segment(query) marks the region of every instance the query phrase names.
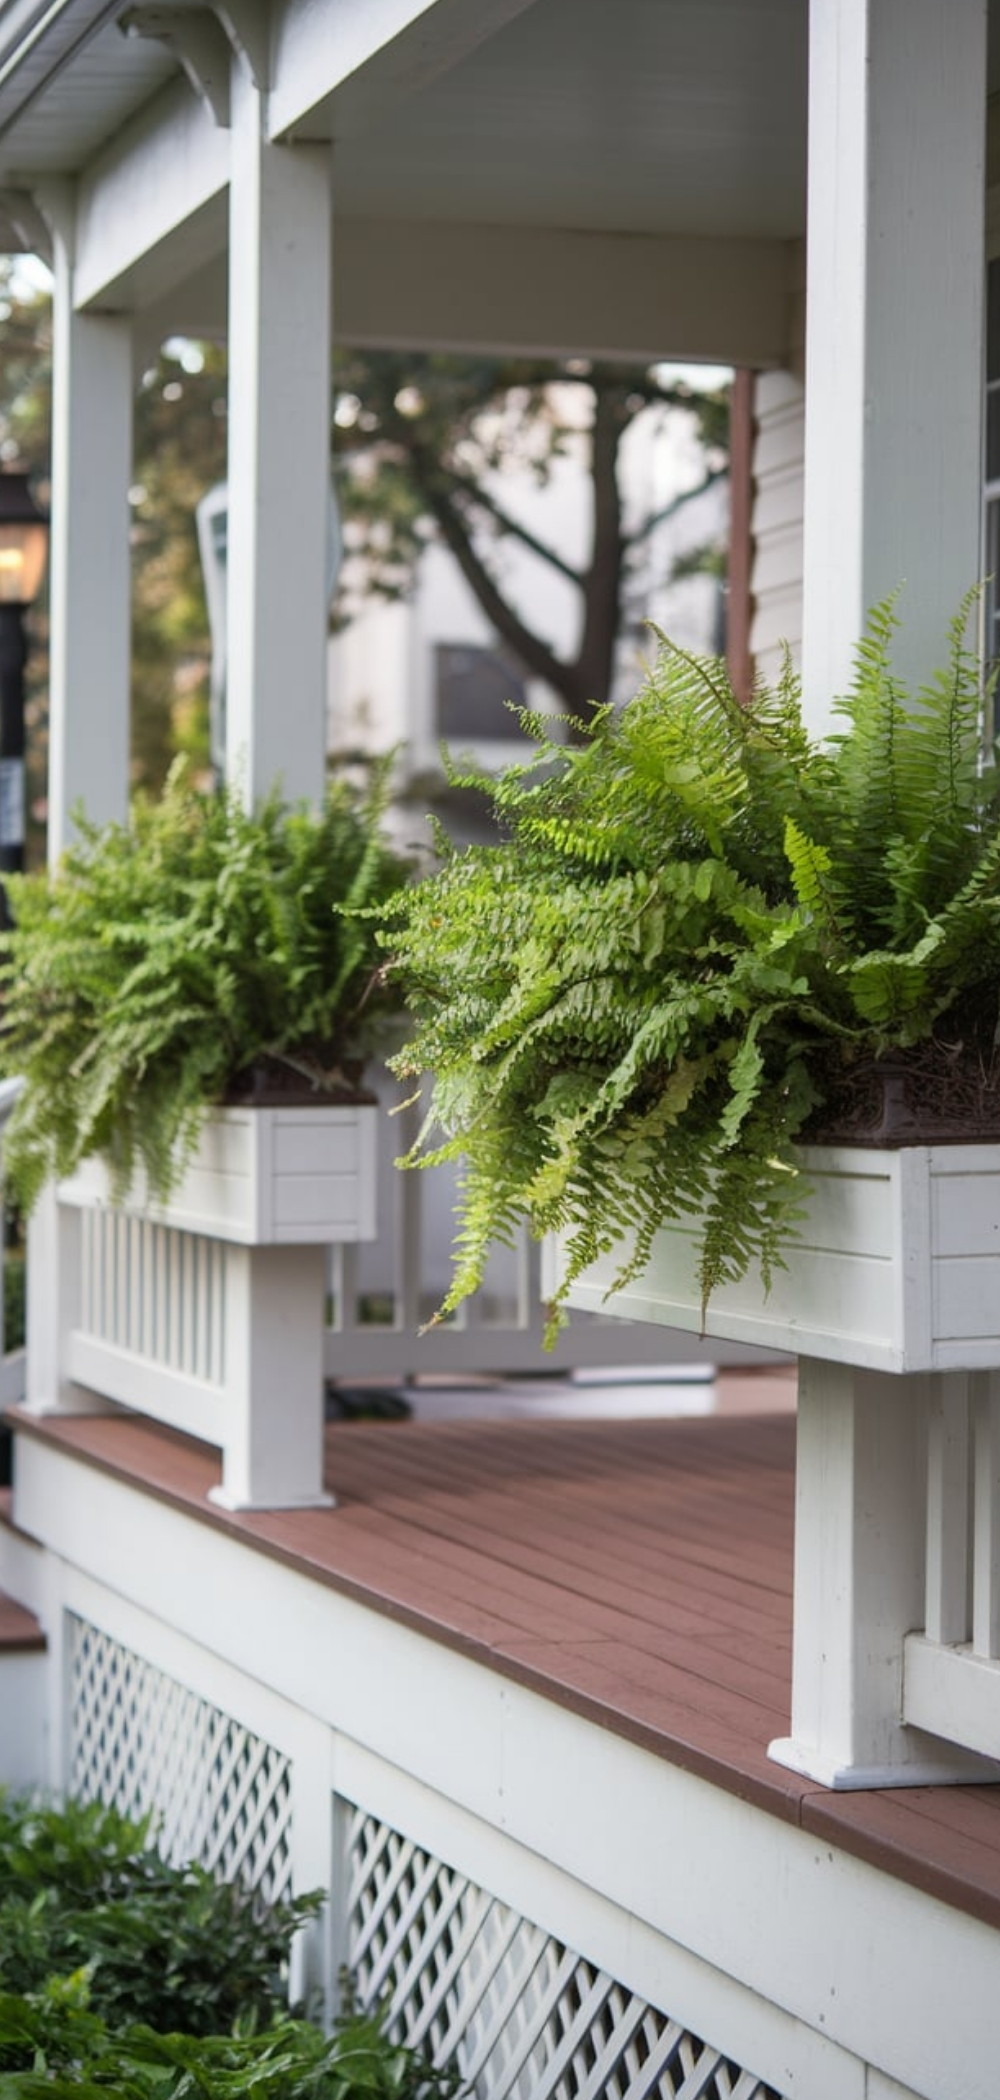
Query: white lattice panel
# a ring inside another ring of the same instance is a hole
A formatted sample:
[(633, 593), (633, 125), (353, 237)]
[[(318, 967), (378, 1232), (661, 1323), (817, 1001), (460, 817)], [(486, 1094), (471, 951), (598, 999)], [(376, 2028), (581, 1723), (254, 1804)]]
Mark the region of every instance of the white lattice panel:
[(188, 1376), (221, 1386), (225, 1377), (225, 1332), (224, 1245), (219, 1241), (109, 1209), (81, 1210), (81, 1330), (95, 1339)]
[(288, 1892), (290, 1882), (290, 1765), (287, 1757), (233, 1719), (82, 1618), (67, 1615), (69, 1745), (67, 1789), (83, 1800), (100, 1799), (130, 1817), (154, 1816), (159, 1847), (165, 1857), (178, 1862), (194, 1859), (232, 1879), (240, 1878), (272, 1902)]
[(385, 2002), (393, 2035), (426, 2047), (439, 2064), (454, 2055), (477, 2100), (780, 2100), (770, 2086), (622, 1986), (618, 1982), (383, 1822), (343, 1803), (347, 1823), (347, 1961), (363, 2006)]

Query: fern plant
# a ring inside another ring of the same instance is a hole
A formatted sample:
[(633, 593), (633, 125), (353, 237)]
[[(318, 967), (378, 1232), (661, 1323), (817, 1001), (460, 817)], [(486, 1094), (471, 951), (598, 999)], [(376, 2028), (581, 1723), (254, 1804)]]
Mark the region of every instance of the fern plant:
[(403, 1075), (432, 1075), (428, 1114), (407, 1166), (461, 1161), (461, 1207), (455, 1271), (443, 1315), (478, 1286), (491, 1242), (508, 1242), (518, 1223), (561, 1234), (566, 1258), (559, 1300), (594, 1259), (618, 1250), (617, 1288), (643, 1270), (656, 1230), (669, 1220), (697, 1221), (701, 1299), (758, 1263), (766, 1288), (802, 1206), (796, 1139), (816, 1119), (830, 1087), (869, 1061), (950, 1029), (983, 1056), (993, 1056), (1000, 983), (1000, 836), (996, 827), (997, 773), (980, 762), (982, 695), (978, 662), (967, 641), (971, 596), (950, 628), (946, 667), (915, 695), (903, 691), (892, 669), (893, 601), (872, 612), (835, 734), (823, 747), (807, 737), (792, 666), (742, 708), (717, 661), (693, 657), (662, 639), (641, 691), (622, 712), (601, 711), (572, 746), (555, 742), (547, 720), (521, 716), (536, 745), (534, 756), (484, 788), (500, 825), (497, 844), (444, 851), (439, 871), (396, 900), (382, 934), (417, 1025), (395, 1068)]
[(9, 878), (14, 927), (0, 940), (0, 1072), (22, 1075), (25, 1084), (4, 1140), (7, 1190), (25, 1210), (49, 1176), (67, 1176), (87, 1154), (102, 1155), (111, 1170), (113, 1194), (123, 1196), (141, 1162), (155, 1197), (169, 1194), (196, 1142), (206, 1105), (219, 1099), (256, 1059), (278, 1060), (320, 1091), (354, 1091), (360, 1062), (371, 1051), (394, 1000), (383, 983), (373, 928), (363, 910), (383, 902), (407, 872), (383, 834), (386, 768), (376, 768), (365, 795), (335, 781), (321, 809), (286, 808), (275, 795), (250, 814), (235, 791), (201, 795), (178, 766), (159, 802), (138, 801), (128, 826), (95, 827), (78, 814), (78, 837), (55, 872)]

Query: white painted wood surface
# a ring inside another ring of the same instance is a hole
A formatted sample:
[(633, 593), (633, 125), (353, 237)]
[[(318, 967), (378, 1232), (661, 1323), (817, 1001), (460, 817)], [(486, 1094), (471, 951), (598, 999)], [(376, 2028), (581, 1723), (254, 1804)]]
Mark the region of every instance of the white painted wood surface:
[[(372, 1240), (376, 1234), (375, 1185), (380, 1111), (373, 1106), (304, 1106), (287, 1108), (239, 1107), (217, 1109), (207, 1115), (197, 1149), (179, 1185), (164, 1203), (151, 1202), (142, 1175), (120, 1206), (124, 1214), (171, 1226), (174, 1230), (247, 1245), (325, 1245), (342, 1240)], [(102, 1208), (110, 1204), (108, 1175), (100, 1160), (86, 1159), (72, 1179), (60, 1185), (60, 1202), (73, 1208)]]
[(787, 357), (791, 268), (789, 243), (781, 240), (717, 237), (708, 245), (696, 236), (640, 233), (624, 238), (614, 231), (422, 221), (415, 241), (412, 221), (404, 219), (338, 215), (333, 259), (338, 341), (415, 346), (429, 341), (452, 348), (566, 356), (660, 358), (667, 342), (673, 358), (766, 366)]
[[(120, 1209), (109, 1203), (106, 1171), (89, 1159), (48, 1206), (45, 1225), (60, 1252), (62, 1293), (53, 1319), (51, 1300), (36, 1301), (32, 1324), (31, 1404), (38, 1412), (112, 1401), (220, 1446), (224, 1473), (215, 1499), (229, 1508), (314, 1506), (329, 1501), (323, 1486), (324, 1350), (328, 1249), (332, 1241), (375, 1235), (376, 1107), (225, 1108), (208, 1116), (198, 1151), (175, 1195), (163, 1205), (149, 1206), (140, 1187)], [(50, 1267), (38, 1264), (36, 1293), (46, 1293)]]
[(227, 554), (226, 775), (252, 804), (279, 784), (287, 800), (321, 798), (325, 780), (328, 569), (327, 526), (330, 481), (331, 259), (331, 156), (326, 146), (269, 144), (266, 134), (266, 101), (241, 58), (233, 63), (229, 247), (229, 516)]
[(981, 0), (811, 0), (810, 61), (803, 672), (808, 719), (816, 732), (829, 728), (831, 701), (849, 685), (851, 660), (870, 605), (905, 583), (899, 670), (919, 683), (939, 663), (947, 623), (980, 574), (981, 413), (987, 9)]
[(900, 1378), (884, 1372), (805, 1358), (800, 1365), (797, 1451), (792, 1733), (769, 1746), (775, 1760), (836, 1789), (997, 1778), (1000, 1768), (971, 1756), (973, 1742), (942, 1726), (939, 1710), (934, 1735), (916, 1724), (913, 1707), (904, 1704), (904, 1646), (908, 1635), (925, 1621), (925, 1492), (928, 1404), (934, 1387), (968, 1383), (963, 1374)]
[(80, 800), (92, 822), (123, 821), (127, 809), (130, 679), (130, 511), (132, 383), (131, 326), (126, 316), (82, 314), (76, 310), (75, 251), (76, 227), (72, 195), (68, 188), (50, 192), (54, 250), (52, 481), (51, 499), (48, 843), (50, 859), (55, 862), (71, 834), (71, 809)]
[(48, 1663), (44, 1653), (0, 1653), (0, 1785), (14, 1789), (28, 1789), (42, 1784), (46, 1765), (48, 1722)]
[(768, 683), (780, 672), (783, 646), (787, 645), (797, 663), (801, 654), (803, 566), (804, 447), (805, 392), (802, 376), (791, 371), (758, 372), (754, 390), (755, 437), (753, 463), (751, 596), (752, 608), (750, 647), (756, 670)]
[[(802, 1148), (807, 1214), (786, 1251), (787, 1269), (777, 1271), (768, 1296), (756, 1272), (713, 1293), (704, 1318), (708, 1334), (895, 1372), (983, 1367), (1000, 1362), (1000, 1145), (907, 1147), (895, 1151), (842, 1146)], [(698, 1331), (702, 1324), (695, 1237), (679, 1227), (659, 1232), (647, 1270), (633, 1284), (606, 1296), (621, 1258), (610, 1255), (586, 1271), (570, 1292), (569, 1304)], [(560, 1258), (557, 1246), (550, 1257), (557, 1276)]]

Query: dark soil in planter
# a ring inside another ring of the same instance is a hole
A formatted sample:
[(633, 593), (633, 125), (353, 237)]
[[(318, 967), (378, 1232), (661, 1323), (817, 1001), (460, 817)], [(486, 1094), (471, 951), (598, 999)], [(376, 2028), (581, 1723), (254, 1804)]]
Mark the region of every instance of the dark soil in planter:
[(262, 1056), (237, 1074), (220, 1098), (220, 1105), (275, 1107), (378, 1106), (376, 1095), (360, 1085), (361, 1066), (331, 1064), (330, 1068), (304, 1054), (293, 1061), (277, 1055)]
[(894, 1149), (907, 1145), (954, 1143), (1000, 1142), (1000, 1051), (991, 1043), (986, 1049), (962, 1037), (952, 1040), (934, 1037), (905, 1051), (853, 1065), (827, 1091), (827, 1099), (800, 1135), (805, 1143), (825, 1142)]

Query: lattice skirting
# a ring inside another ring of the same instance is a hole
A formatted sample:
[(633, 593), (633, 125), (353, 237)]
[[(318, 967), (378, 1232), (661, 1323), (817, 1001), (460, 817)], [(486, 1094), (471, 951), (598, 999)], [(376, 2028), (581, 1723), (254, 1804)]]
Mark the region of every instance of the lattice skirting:
[(291, 1769), (289, 1759), (270, 1744), (83, 1618), (70, 1613), (66, 1619), (68, 1686), (68, 1790), (83, 1800), (100, 1799), (132, 1818), (153, 1815), (160, 1851), (175, 1862), (196, 1859), (230, 1879), (242, 1879), (270, 1903), (288, 1893), (291, 1880)]
[(357, 1808), (340, 1803), (347, 1911), (347, 1962), (363, 2006), (386, 2005), (393, 2035), (424, 2046), (438, 2064), (455, 2057), (478, 2100), (781, 2100), (775, 2090), (564, 1945), (385, 1823)]

